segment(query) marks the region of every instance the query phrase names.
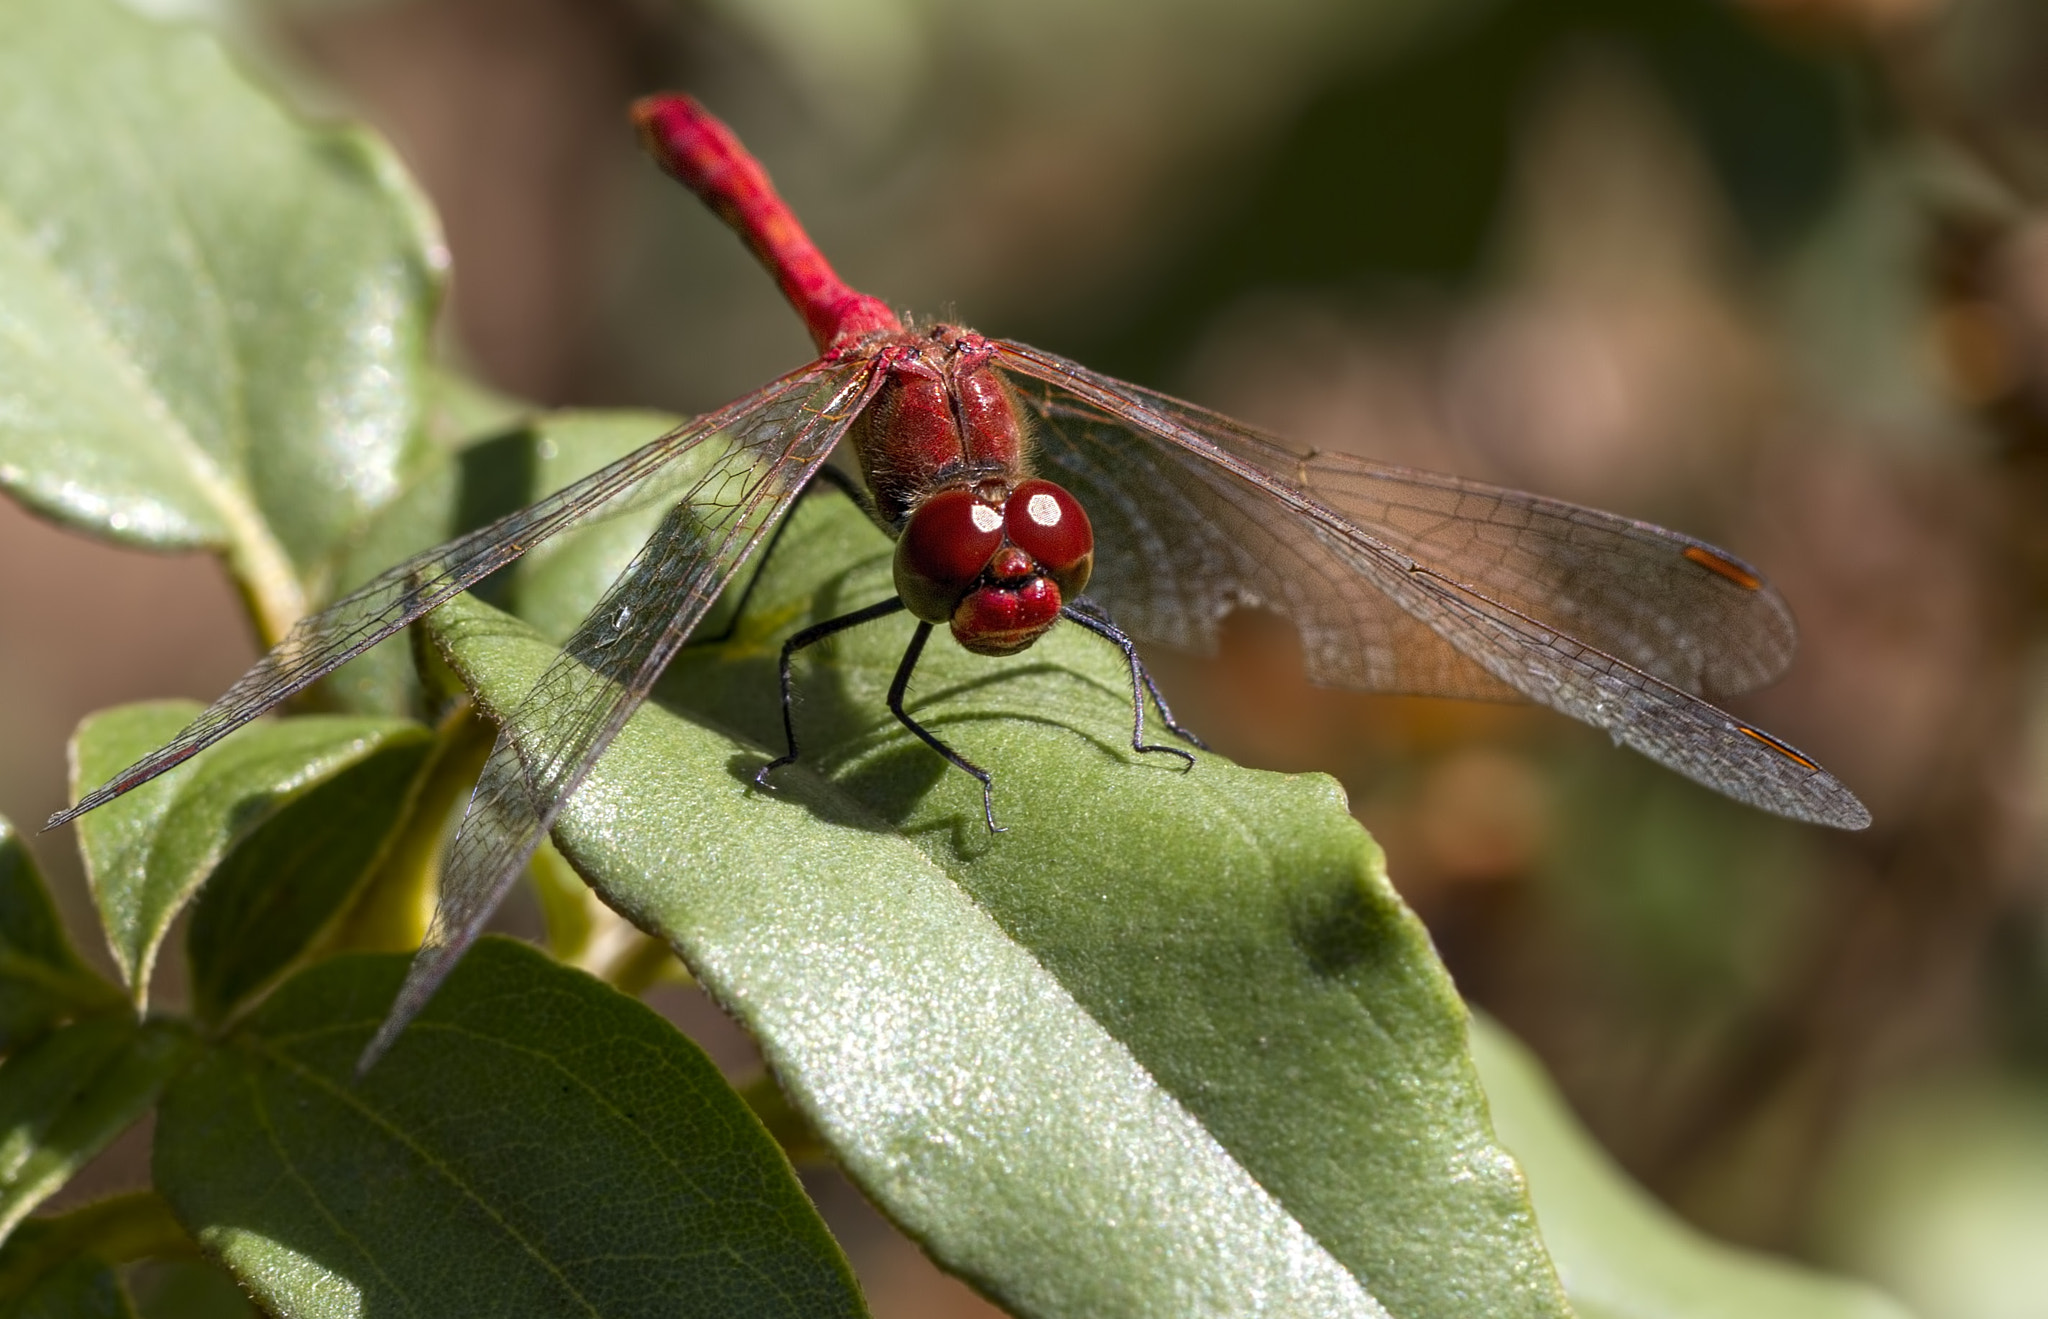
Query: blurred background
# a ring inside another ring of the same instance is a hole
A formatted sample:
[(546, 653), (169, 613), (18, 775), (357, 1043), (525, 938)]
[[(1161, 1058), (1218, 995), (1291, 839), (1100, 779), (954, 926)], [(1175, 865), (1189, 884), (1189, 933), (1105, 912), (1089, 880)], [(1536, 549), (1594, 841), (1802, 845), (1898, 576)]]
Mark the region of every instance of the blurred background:
[[(1038, 344), (1316, 445), (1503, 482), (1661, 522), (1718, 542), (1768, 571), (1801, 617), (1803, 651), (1785, 681), (1734, 706), (1828, 765), (1869, 804), (1877, 823), (1855, 837), (1784, 823), (1712, 796), (1562, 718), (1532, 709), (1331, 693), (1304, 684), (1292, 631), (1273, 617), (1235, 616), (1219, 657), (1154, 656), (1180, 714), (1241, 762), (1337, 774), (1467, 995), (1536, 1048), (1600, 1140), (1656, 1194), (1714, 1233), (1871, 1278), (1932, 1319), (2048, 1316), (2048, 309), (2048, 6), (2029, 0), (1047, 0), (1019, 6), (895, 0), (149, 0), (148, 9), (221, 22), (254, 64), (314, 110), (363, 116), (390, 136), (440, 210), (456, 272), (444, 325), (448, 352), (497, 389), (545, 404), (717, 406), (811, 356), (802, 328), (729, 233), (639, 157), (623, 109), (634, 94), (687, 88), (739, 130), (849, 282), (896, 305)], [(142, 557), (63, 535), (0, 503), (0, 812), (29, 823), (63, 801), (63, 739), (87, 710), (147, 696), (215, 696), (253, 656), (238, 602), (210, 560)], [(993, 1314), (927, 1265), (840, 1181), (812, 1179), (883, 1316)], [(34, 845), (60, 884), (78, 888), (68, 835)], [(745, 1057), (712, 1012), (678, 1004), (731, 1060)]]

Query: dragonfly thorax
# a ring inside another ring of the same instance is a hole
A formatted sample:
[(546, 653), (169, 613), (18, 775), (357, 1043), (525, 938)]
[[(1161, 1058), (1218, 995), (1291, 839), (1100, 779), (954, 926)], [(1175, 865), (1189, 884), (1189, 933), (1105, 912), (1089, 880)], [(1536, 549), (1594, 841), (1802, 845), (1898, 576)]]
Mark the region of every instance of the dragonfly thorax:
[(1024, 476), (1022, 432), (1015, 403), (991, 363), (994, 353), (981, 335), (944, 325), (929, 332), (894, 335), (873, 348), (885, 374), (880, 388), (849, 433), (879, 520), (894, 534), (912, 511), (940, 487), (988, 476), (1015, 481)]
[(973, 653), (1007, 655), (1029, 646), (1057, 620), (1062, 604), (1084, 589), (1093, 566), (1093, 533), (1085, 513), (1071, 494), (1052, 482), (1032, 478), (1013, 484), (998, 478), (939, 489), (911, 512), (898, 539), (894, 562), (895, 586), (908, 611), (924, 622), (947, 624), (958, 643)]

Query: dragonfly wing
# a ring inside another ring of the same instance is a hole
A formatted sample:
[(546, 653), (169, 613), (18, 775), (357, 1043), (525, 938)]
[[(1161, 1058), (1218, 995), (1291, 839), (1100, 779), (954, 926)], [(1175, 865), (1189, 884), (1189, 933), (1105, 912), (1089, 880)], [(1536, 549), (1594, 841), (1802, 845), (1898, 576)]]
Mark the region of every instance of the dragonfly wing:
[(1017, 392), (1030, 420), (1036, 469), (1068, 486), (1088, 511), (1098, 547), (1087, 591), (1133, 636), (1203, 653), (1213, 652), (1219, 621), (1236, 607), (1265, 607), (1287, 616), (1300, 630), (1309, 677), (1322, 684), (1376, 691), (1486, 699), (1516, 699), (1517, 693), (1355, 573), (1341, 545), (1301, 518), (1274, 517), (1272, 498), (1259, 485), (1077, 397), (1067, 389), (1023, 381)]
[(847, 376), (848, 369), (812, 364), (714, 413), (700, 417), (531, 505), (389, 569), (321, 611), (300, 620), (278, 644), (172, 740), (82, 797), (74, 806), (51, 817), (45, 828), (54, 828), (157, 776), (267, 711), (562, 530), (675, 495), (665, 479), (674, 460), (709, 437), (746, 426), (759, 415), (783, 415), (792, 404)]
[(726, 427), (730, 447), (681, 497), (629, 566), (529, 692), (501, 718), (499, 735), (445, 864), (436, 916), (390, 1014), (364, 1054), (363, 1068), (375, 1061), (423, 1006), (474, 940), (570, 797), (736, 571), (827, 457), (881, 378), (858, 362), (788, 389)]
[(1503, 681), (1529, 697), (1611, 734), (1615, 741), (1735, 799), (1794, 819), (1846, 829), (1863, 829), (1871, 823), (1867, 808), (1839, 781), (1790, 745), (1663, 681), (1547, 625), (1425, 568), (1400, 570), (1382, 554), (1362, 547), (1355, 562), (1401, 603)]
[[(1097, 575), (1089, 586), (1133, 632), (1179, 644), (1209, 642), (1217, 618), (1235, 603), (1269, 604), (1301, 627), (1312, 678), (1380, 690), (1464, 694), (1474, 687), (1521, 694), (1609, 732), (1616, 741), (1731, 797), (1793, 818), (1850, 829), (1866, 827), (1869, 813), (1843, 785), (1796, 749), (1710, 705), (1657, 670), (1704, 683), (1781, 669), (1793, 641), (1785, 607), (1745, 565), (1707, 546), (1656, 528), (1512, 492), (1340, 459), (1293, 454), (1237, 424), (1087, 372), (1037, 350), (999, 343), (1005, 363), (1029, 378), (1018, 392), (1040, 423), (1036, 452), (1041, 466), (1072, 482), (1098, 528)], [(1601, 568), (1609, 551), (1653, 559), (1644, 546), (1727, 584), (1669, 602), (1628, 603), (1625, 588), (1655, 592), (1670, 566)], [(1505, 534), (1523, 525), (1568, 545), (1577, 527), (1595, 548), (1557, 571), (1542, 566), (1540, 550)], [(1738, 643), (1718, 650), (1702, 629), (1718, 617), (1730, 618)], [(1430, 558), (1444, 547), (1503, 545), (1511, 552)], [(1574, 612), (1550, 598), (1577, 585), (1591, 594)], [(1373, 520), (1354, 521), (1346, 508), (1379, 510)], [(1549, 617), (1522, 605), (1532, 595), (1545, 604)], [(1672, 634), (1694, 639), (1673, 650)]]
[[(1169, 463), (1191, 463), (1221, 477), (1209, 455), (1222, 455), (1250, 472), (1232, 484), (1262, 483), (1308, 497), (1377, 541), (1533, 618), (1541, 619), (1673, 685), (1696, 694), (1724, 695), (1753, 689), (1777, 678), (1789, 664), (1797, 642), (1791, 613), (1780, 595), (1750, 566), (1710, 544), (1643, 522), (1537, 495), (1444, 475), (1382, 465), (1342, 453), (1303, 453), (1218, 414), (1105, 377), (1037, 350), (1003, 344), (1014, 366), (1057, 388), (1026, 400), (1061, 426), (1064, 412), (1078, 415), (1065, 426), (1116, 424), (1167, 443)], [(1386, 689), (1381, 683), (1353, 684), (1333, 672), (1323, 680)], [(1397, 690), (1420, 690), (1406, 681)]]

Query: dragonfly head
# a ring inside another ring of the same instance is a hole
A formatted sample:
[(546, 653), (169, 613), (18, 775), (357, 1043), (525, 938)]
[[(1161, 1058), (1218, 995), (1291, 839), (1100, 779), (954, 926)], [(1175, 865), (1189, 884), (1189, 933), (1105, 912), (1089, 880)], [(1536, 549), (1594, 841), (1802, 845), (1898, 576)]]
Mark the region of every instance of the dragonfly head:
[(1057, 620), (1062, 604), (1084, 589), (1092, 569), (1094, 545), (1091, 526), (1077, 499), (1053, 482), (1032, 478), (1014, 484), (995, 479), (941, 488), (912, 511), (898, 540), (894, 563), (895, 586), (909, 611), (924, 622), (948, 624), (958, 644), (976, 654), (1005, 655), (1027, 648)]

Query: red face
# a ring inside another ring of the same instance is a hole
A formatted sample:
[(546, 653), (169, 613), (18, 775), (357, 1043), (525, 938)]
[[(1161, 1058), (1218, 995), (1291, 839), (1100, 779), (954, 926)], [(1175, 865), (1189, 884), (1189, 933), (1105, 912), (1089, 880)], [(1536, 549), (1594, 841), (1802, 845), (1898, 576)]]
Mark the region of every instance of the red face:
[(1010, 488), (999, 481), (943, 489), (920, 504), (909, 516), (897, 544), (893, 573), (897, 590), (910, 612), (924, 622), (947, 622), (960, 645), (975, 653), (1004, 656), (1027, 647), (1056, 622), (1062, 603), (1084, 589), (1092, 568), (1093, 537), (1086, 514), (1071, 494), (1052, 482), (1029, 478)]

